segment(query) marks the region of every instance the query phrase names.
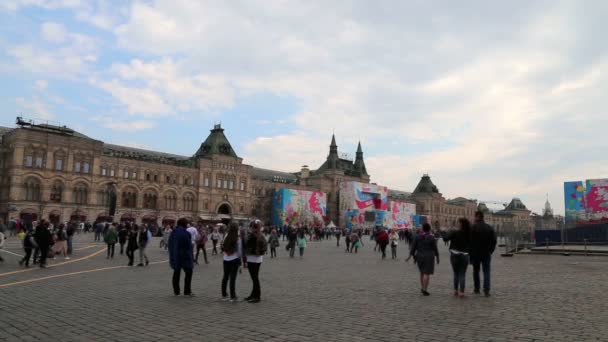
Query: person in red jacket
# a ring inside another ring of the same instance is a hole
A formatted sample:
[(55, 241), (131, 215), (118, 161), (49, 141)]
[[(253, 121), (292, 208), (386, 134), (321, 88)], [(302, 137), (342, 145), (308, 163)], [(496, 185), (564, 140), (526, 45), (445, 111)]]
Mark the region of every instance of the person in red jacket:
[(385, 229), (381, 227), (378, 232), (376, 236), (376, 240), (379, 246), (382, 253), (382, 259), (386, 259), (386, 248), (389, 242), (389, 236)]

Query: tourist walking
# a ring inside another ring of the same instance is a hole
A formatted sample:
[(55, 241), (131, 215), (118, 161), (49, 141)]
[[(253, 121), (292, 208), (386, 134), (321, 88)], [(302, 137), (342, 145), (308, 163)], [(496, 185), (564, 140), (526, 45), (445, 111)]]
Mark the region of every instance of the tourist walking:
[(173, 270), (172, 283), (174, 294), (176, 296), (180, 295), (180, 283), (181, 271), (183, 270), (185, 274), (184, 287), (184, 296), (194, 296), (191, 290), (191, 283), (193, 271), (193, 248), (191, 236), (186, 230), (188, 223), (188, 219), (182, 218), (177, 221), (177, 228), (172, 232), (168, 242), (168, 247), (170, 259), (170, 265)]
[(393, 230), (389, 237), (390, 244), (391, 250), (392, 259), (395, 260), (397, 259), (397, 247), (400, 239), (399, 235), (396, 230)]
[(126, 244), (129, 234), (129, 232), (125, 226), (121, 224), (119, 227), (118, 234), (118, 240), (120, 247), (120, 255), (123, 255), (124, 251), (124, 245)]
[(19, 264), (23, 266), (25, 263), (25, 267), (29, 267), (29, 263), (32, 253), (33, 249), (37, 247), (37, 244), (34, 238), (32, 230), (27, 230), (24, 237), (23, 242), (23, 246), (25, 254), (25, 255), (19, 262)]
[(54, 236), (56, 236), (54, 245), (53, 246), (53, 254), (62, 254), (66, 260), (71, 258), (67, 255), (67, 235), (64, 229), (64, 224), (60, 224), (58, 229)]
[(340, 245), (340, 241), (341, 235), (342, 232), (340, 228), (336, 228), (335, 232), (337, 247), (341, 246)]
[(149, 262), (146, 252), (147, 246), (152, 239), (151, 234), (149, 230), (146, 225), (142, 225), (137, 235), (137, 240), (139, 252), (139, 257), (140, 263), (136, 266), (144, 266), (144, 261), (146, 266), (148, 266)]
[(449, 248), (451, 265), (453, 270), (453, 282), (454, 296), (465, 297), (465, 291), (466, 273), (469, 263), (469, 257), (471, 234), (470, 222), (465, 218), (460, 218), (458, 221), (458, 230), (451, 230), (442, 233), (443, 240), (446, 242), (450, 242)]
[(96, 242), (101, 240), (102, 232), (104, 228), (105, 225), (101, 221), (97, 221), (95, 224), (94, 228), (95, 230), (94, 241)]
[(106, 242), (107, 246), (107, 259), (108, 259), (112, 258), (113, 260), (115, 249), (115, 244), (117, 243), (118, 239), (118, 231), (117, 233), (115, 224), (111, 224), (113, 225), (110, 225), (106, 232), (104, 236), (104, 241)]
[(273, 229), (269, 238), (268, 243), (270, 247), (271, 257), (272, 258), (276, 258), (277, 254), (277, 249), (280, 245), (279, 242), (279, 238), (277, 234), (277, 230)]
[(202, 250), (205, 264), (209, 264), (206, 251), (206, 242), (208, 241), (207, 232), (205, 227), (199, 227), (197, 233), (196, 247), (196, 251), (195, 264), (199, 265), (198, 264), (198, 260), (200, 251)]
[(134, 264), (135, 251), (138, 249), (138, 230), (136, 225), (131, 226), (127, 226), (131, 228), (129, 231), (126, 251), (127, 257), (128, 255), (129, 261), (128, 266), (133, 266)]
[(230, 296), (229, 300), (233, 302), (237, 301), (237, 297), (235, 287), (238, 270), (241, 263), (242, 251), (242, 245), (241, 240), (239, 237), (239, 225), (233, 222), (229, 226), (227, 234), (223, 242), (223, 273), (221, 293), (223, 300), (228, 300), (227, 286), (229, 280), (230, 288)]
[(255, 220), (251, 226), (251, 231), (247, 239), (245, 246), (245, 251), (248, 270), (253, 283), (253, 287), (250, 295), (244, 299), (250, 303), (258, 303), (261, 299), (261, 288), (259, 280), (259, 273), (263, 259), (263, 255), (265, 254), (267, 247), (267, 242), (261, 232), (262, 225), (260, 220)]
[(211, 237), (213, 247), (212, 251), (212, 255), (216, 255), (218, 254), (217, 245), (221, 238), (221, 235), (218, 228), (216, 227), (215, 227), (212, 232)]
[(39, 258), (39, 263), (41, 268), (46, 268), (47, 259), (49, 252), (49, 248), (52, 244), (52, 237), (51, 233), (48, 228), (48, 224), (46, 221), (42, 220), (40, 224), (39, 223), (34, 234), (35, 240), (39, 250), (40, 255)]
[(358, 253), (358, 249), (361, 247), (362, 247), (362, 241), (360, 237), (356, 232), (352, 232), (352, 234), (350, 234), (350, 246), (351, 244), (350, 251), (352, 253), (354, 249), (354, 254)]
[(290, 228), (288, 234), (288, 243), (286, 247), (286, 248), (289, 252), (290, 259), (294, 257), (297, 240), (297, 233), (295, 229), (294, 228)]
[(432, 235), (430, 223), (424, 223), (421, 234), (419, 234), (415, 239), (410, 254), (406, 260), (409, 261), (413, 256), (414, 260), (414, 263), (417, 263), (420, 273), (421, 293), (425, 296), (429, 296), (428, 288), (430, 280), (430, 276), (434, 273), (435, 260), (438, 265), (440, 262), (436, 238)]
[(478, 210), (475, 214), (475, 222), (471, 229), (470, 253), (471, 263), (473, 266), (474, 294), (480, 294), (480, 270), (483, 271), (483, 285), (484, 295), (489, 298), (490, 294), (491, 280), (491, 257), (496, 247), (497, 241), (496, 235), (494, 229), (484, 221), (484, 213)]
[(166, 225), (163, 231), (163, 235), (160, 244), (160, 248), (164, 248), (166, 251), (168, 248), (168, 242), (172, 229), (170, 225)]
[(76, 231), (75, 223), (74, 225), (73, 223), (68, 225), (66, 228), (67, 242), (67, 256), (72, 255), (73, 251), (73, 238)]
[(385, 229), (381, 228), (377, 233), (376, 236), (376, 240), (377, 244), (379, 247), (382, 254), (382, 259), (386, 259), (386, 248), (389, 242), (389, 236)]
[(307, 243), (305, 235), (302, 233), (298, 234), (297, 243), (299, 249), (299, 253), (301, 258), (303, 257), (305, 248), (307, 247)]

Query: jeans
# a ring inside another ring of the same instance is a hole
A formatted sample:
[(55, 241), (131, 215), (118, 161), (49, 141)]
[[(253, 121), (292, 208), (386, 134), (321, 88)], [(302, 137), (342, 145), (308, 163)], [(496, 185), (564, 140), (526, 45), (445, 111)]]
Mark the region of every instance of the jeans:
[(205, 263), (208, 263), (207, 255), (205, 246), (203, 245), (197, 245), (196, 248), (196, 252), (195, 263), (199, 264), (198, 263), (198, 259), (201, 249), (203, 252), (203, 254)]
[(131, 249), (127, 247), (126, 254), (128, 256), (129, 260), (129, 265), (132, 266), (134, 262), (134, 253), (136, 249)]
[(122, 256), (124, 252), (124, 248), (125, 242), (121, 242), (119, 243), (120, 245), (120, 253)]
[(340, 244), (340, 235), (336, 235), (337, 245), (339, 248)]
[[(192, 293), (191, 290), (191, 283), (193, 270), (191, 269), (184, 269), (183, 268), (185, 274), (184, 289), (184, 295), (189, 295)], [(175, 296), (180, 294), (180, 279), (181, 271), (182, 269), (175, 269), (173, 274), (172, 283)]]
[(24, 262), (26, 266), (30, 266), (29, 265), (30, 258), (32, 254), (32, 248), (26, 248), (24, 249), (26, 254), (25, 255), (21, 261), (20, 263), (23, 264)]
[(465, 288), (466, 278), (466, 272), (468, 267), (469, 261), (469, 256), (462, 254), (451, 254), (450, 259), (453, 270), (453, 287), (455, 291), (464, 292)]
[(73, 236), (68, 236), (67, 243), (67, 254), (70, 255), (72, 254), (73, 250)]
[(480, 287), (480, 268), (483, 272), (484, 277), (483, 286), (484, 292), (489, 292), (491, 283), (491, 255), (484, 256), (479, 256), (471, 257), (471, 262), (473, 265), (473, 272), (474, 286), (476, 291), (479, 291)]
[(381, 243), (380, 245), (380, 249), (382, 253), (382, 259), (385, 259), (386, 257), (386, 250), (387, 244), (385, 243)]
[(227, 290), (228, 280), (230, 280), (230, 298), (236, 298), (236, 294), (235, 285), (239, 267), (240, 261), (238, 258), (230, 261), (223, 261), (223, 265), (224, 271), (222, 282), (222, 289), (221, 289), (223, 297), (227, 297)]
[(94, 241), (97, 242), (95, 241), (100, 241), (101, 237), (101, 232), (96, 231), (95, 234)]
[(271, 258), (276, 258), (277, 252), (276, 247), (271, 247)]
[(253, 284), (253, 288), (251, 293), (250, 298), (255, 299), (260, 299), (261, 297), (261, 292), (259, 278), (259, 272), (261, 264), (262, 263), (256, 263), (248, 262), (247, 265)]
[(290, 252), (289, 254), (291, 258), (293, 258), (295, 253), (295, 245), (290, 247)]
[(217, 255), (218, 253), (217, 246), (218, 240), (214, 240), (212, 239), (213, 248), (212, 253), (212, 255)]
[(350, 240), (346, 240), (346, 252), (350, 252), (351, 251), (350, 248), (350, 244), (351, 244)]
[(114, 257), (115, 245), (114, 243), (110, 244), (109, 242), (107, 245), (107, 258), (112, 258)]
[(396, 259), (397, 257), (397, 246), (395, 246), (391, 245), (391, 249), (392, 259)]
[(304, 247), (299, 247), (299, 253), (300, 257), (303, 257), (304, 251)]
[(148, 258), (146, 254), (146, 247), (144, 246), (145, 247), (140, 247), (139, 250), (140, 264), (143, 264), (145, 259), (146, 265), (148, 262)]

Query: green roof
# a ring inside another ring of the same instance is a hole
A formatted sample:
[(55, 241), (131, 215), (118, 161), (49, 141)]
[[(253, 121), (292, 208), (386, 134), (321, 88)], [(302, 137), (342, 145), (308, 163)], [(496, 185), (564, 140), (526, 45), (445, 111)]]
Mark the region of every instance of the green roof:
[(193, 157), (202, 158), (207, 158), (213, 155), (223, 155), (238, 158), (238, 157), (227, 138), (224, 134), (224, 129), (221, 128), (221, 125), (215, 125), (210, 134), (207, 138), (201, 145)]

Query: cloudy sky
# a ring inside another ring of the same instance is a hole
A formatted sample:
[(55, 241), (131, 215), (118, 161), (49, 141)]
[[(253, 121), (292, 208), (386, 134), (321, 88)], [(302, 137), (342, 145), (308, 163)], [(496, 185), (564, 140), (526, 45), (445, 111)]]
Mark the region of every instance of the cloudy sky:
[(305, 163), (316, 169), (326, 157), (331, 134), (335, 131), (340, 151), (354, 155), (357, 141), (361, 139), (372, 181), (410, 192), (427, 171), (446, 198), (461, 196), (483, 200), (506, 201), (519, 196), (533, 211), (541, 211), (547, 192), (557, 212), (563, 213), (563, 181), (608, 177), (608, 115), (605, 110), (608, 91), (608, 21), (608, 1), (503, 1), (186, 1), (2, 0), (0, 4), (0, 99), (3, 104), (0, 125), (12, 126), (16, 115), (60, 122), (100, 140), (186, 155), (194, 153), (214, 123), (221, 122), (238, 154), (250, 165), (295, 172)]

